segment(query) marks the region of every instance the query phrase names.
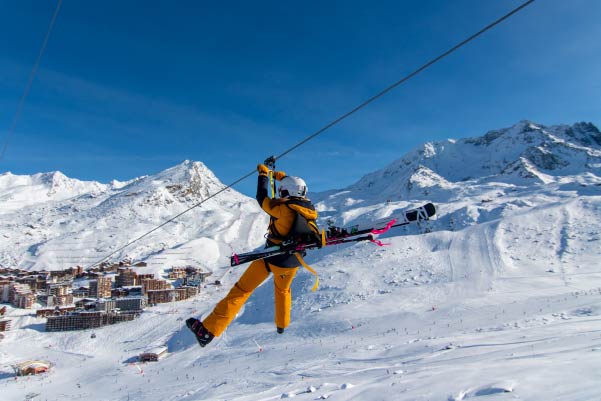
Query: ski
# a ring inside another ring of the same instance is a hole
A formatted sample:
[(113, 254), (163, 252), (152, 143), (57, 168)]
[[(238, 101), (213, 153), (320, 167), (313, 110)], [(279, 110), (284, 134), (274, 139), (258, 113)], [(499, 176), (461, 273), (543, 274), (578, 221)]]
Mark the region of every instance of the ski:
[[(435, 207), (431, 202), (420, 207), (407, 210), (384, 219), (379, 220), (374, 223), (367, 223), (359, 224), (348, 227), (338, 227), (332, 226), (328, 227), (326, 234), (325, 246), (336, 245), (353, 242), (370, 241), (382, 246), (382, 244), (373, 237), (385, 232), (392, 228), (407, 225), (419, 221), (426, 220), (435, 215), (436, 211)], [(267, 248), (257, 251), (232, 255), (230, 259), (230, 266), (236, 266), (257, 260), (288, 253), (301, 252), (311, 249), (318, 248), (318, 244), (300, 244), (292, 243)]]
[[(240, 254), (235, 254), (230, 257), (230, 266), (236, 266), (256, 260), (264, 259), (273, 256), (281, 255), (287, 253), (302, 252), (310, 249), (314, 249), (320, 247), (316, 244), (287, 244), (289, 245), (275, 246), (257, 251)], [(358, 237), (336, 239), (336, 241), (330, 243), (326, 241), (326, 246), (333, 245), (337, 245), (345, 243), (365, 241), (375, 241), (373, 234), (369, 234), (364, 236)]]

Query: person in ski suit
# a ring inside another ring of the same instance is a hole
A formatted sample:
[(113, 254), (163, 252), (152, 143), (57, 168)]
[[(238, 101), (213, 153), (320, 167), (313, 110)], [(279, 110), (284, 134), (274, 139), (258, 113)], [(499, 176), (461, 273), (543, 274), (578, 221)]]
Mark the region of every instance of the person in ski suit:
[[(201, 321), (191, 317), (185, 322), (191, 331), (195, 334), (200, 346), (204, 347), (215, 337), (220, 336), (232, 321), (254, 290), (273, 273), (274, 281), (275, 322), (278, 334), (282, 334), (290, 322), (291, 300), (291, 284), (300, 264), (300, 258), (295, 254), (284, 254), (253, 261), (226, 296), (216, 306), (210, 315)], [(291, 230), (297, 214), (302, 215), (305, 219), (315, 221), (317, 213), (310, 200), (306, 198), (307, 187), (304, 181), (297, 177), (290, 177), (280, 171), (273, 172), (275, 179), (280, 182), (278, 193), (279, 197), (271, 199), (268, 195), (270, 183), (268, 167), (260, 163), (257, 168), (259, 172), (256, 198), (260, 206), (270, 217), (266, 246), (268, 247), (281, 244)]]

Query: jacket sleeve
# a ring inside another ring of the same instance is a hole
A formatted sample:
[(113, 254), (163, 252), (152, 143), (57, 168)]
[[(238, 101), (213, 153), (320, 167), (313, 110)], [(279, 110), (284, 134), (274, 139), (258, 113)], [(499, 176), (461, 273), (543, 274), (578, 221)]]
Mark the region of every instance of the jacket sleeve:
[(271, 216), (276, 218), (280, 218), (280, 207), (277, 205), (272, 205), (272, 199), (268, 197), (269, 189), (269, 180), (268, 176), (264, 175), (259, 175), (256, 196), (257, 201), (263, 210)]

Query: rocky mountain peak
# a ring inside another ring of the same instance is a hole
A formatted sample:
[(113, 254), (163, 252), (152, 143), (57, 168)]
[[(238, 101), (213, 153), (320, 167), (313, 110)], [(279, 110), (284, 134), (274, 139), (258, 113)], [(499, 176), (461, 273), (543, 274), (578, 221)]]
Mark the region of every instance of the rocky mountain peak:
[(140, 185), (150, 185), (153, 191), (159, 190), (163, 188), (167, 190), (170, 194), (182, 201), (189, 200), (200, 200), (205, 199), (215, 193), (222, 189), (224, 185), (206, 165), (198, 161), (185, 160), (181, 163), (173, 167), (167, 169), (155, 175), (147, 177)]
[(586, 174), (601, 178), (601, 152), (599, 148), (601, 133), (593, 124), (583, 122), (572, 125), (546, 126), (524, 119), (511, 127), (492, 130), (479, 137), (425, 143), (382, 169), (366, 175), (356, 183), (339, 191), (330, 191), (322, 195), (320, 199), (325, 199), (333, 194), (344, 193), (349, 197), (373, 203), (395, 200), (422, 199), (437, 200), (457, 196), (478, 186), (493, 183), (512, 186), (522, 186), (577, 181), (579, 176)]

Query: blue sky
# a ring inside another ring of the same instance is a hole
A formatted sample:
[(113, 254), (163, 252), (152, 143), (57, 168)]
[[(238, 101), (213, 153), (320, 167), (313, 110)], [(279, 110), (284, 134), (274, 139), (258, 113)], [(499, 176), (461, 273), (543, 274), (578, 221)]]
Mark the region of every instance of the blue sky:
[[(264, 157), (281, 152), (522, 2), (466, 0), (256, 2), (238, 1), (119, 1), (87, 2), (65, 0), (17, 128), (0, 165), (0, 171), (21, 174), (58, 170), (73, 178), (106, 182), (112, 179), (125, 180), (163, 170), (186, 159), (204, 161), (225, 184), (252, 170)], [(601, 113), (601, 2), (590, 0), (539, 0), (517, 15), (339, 125), (280, 160), (278, 168), (305, 178), (311, 191), (340, 188), (389, 163), (425, 141), (483, 135), (488, 130), (509, 126), (525, 118), (546, 125), (590, 121), (599, 126)], [(17, 0), (0, 2), (0, 134), (2, 146), (56, 4), (52, 1)], [(235, 188), (252, 196), (255, 181), (250, 179)]]

